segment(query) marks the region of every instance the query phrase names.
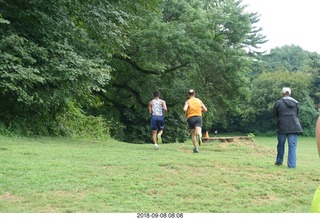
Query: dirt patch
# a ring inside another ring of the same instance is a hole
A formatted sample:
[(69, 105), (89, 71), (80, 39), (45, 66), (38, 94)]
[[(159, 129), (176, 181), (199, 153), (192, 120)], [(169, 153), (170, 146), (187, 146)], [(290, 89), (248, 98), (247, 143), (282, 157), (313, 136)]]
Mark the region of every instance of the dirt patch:
[(17, 201), (22, 199), (21, 198), (21, 197), (14, 195), (10, 193), (5, 193), (1, 195), (0, 196), (0, 200)]
[(257, 196), (256, 196), (252, 198), (261, 204), (264, 204), (268, 202), (276, 201), (278, 198), (277, 196), (270, 194), (265, 194), (267, 195)]
[(118, 168), (116, 166), (110, 165), (104, 165), (99, 167), (101, 169), (113, 170), (116, 170)]
[(180, 173), (179, 169), (172, 164), (168, 163), (164, 163), (159, 165), (161, 169), (162, 169), (167, 172), (171, 173), (178, 174)]
[(181, 172), (179, 170), (173, 167), (162, 167), (163, 170), (167, 172), (175, 174), (179, 174)]

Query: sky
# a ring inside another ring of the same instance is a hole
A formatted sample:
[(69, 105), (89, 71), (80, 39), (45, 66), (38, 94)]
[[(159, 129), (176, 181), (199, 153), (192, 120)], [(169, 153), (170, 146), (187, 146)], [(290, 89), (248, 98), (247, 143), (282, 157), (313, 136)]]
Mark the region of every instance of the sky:
[(247, 4), (247, 10), (251, 12), (258, 12), (260, 15), (260, 20), (256, 25), (263, 28), (262, 34), (267, 36), (268, 42), (261, 45), (261, 51), (269, 50), (276, 47), (281, 47), (285, 45), (296, 45), (307, 51), (320, 53), (320, 0), (242, 0), (243, 4)]

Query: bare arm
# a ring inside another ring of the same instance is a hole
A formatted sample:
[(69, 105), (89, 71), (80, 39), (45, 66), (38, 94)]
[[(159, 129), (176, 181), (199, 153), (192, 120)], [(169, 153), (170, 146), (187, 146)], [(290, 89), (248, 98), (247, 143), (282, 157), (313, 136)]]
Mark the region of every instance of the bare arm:
[(201, 105), (202, 109), (202, 112), (207, 112), (207, 108), (206, 107), (203, 103), (202, 101)]
[(167, 113), (167, 108), (165, 100), (164, 102), (163, 100), (162, 105), (163, 109), (165, 113), (166, 115)]
[(148, 106), (149, 112), (150, 117), (152, 114), (152, 102), (150, 101)]
[(187, 116), (187, 111), (189, 106), (188, 101), (186, 101), (184, 107), (183, 108), (183, 112), (184, 116)]

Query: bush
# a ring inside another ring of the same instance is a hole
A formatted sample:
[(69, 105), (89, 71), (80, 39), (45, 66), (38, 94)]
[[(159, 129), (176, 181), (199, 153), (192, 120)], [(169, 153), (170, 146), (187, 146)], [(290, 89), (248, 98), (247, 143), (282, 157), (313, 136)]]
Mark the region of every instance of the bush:
[(309, 98), (308, 98), (303, 102), (301, 103), (300, 107), (299, 118), (301, 125), (303, 129), (303, 135), (306, 136), (314, 136), (315, 134), (315, 128), (317, 119), (319, 114), (315, 108), (314, 109), (314, 105), (311, 99)]
[(14, 133), (9, 130), (4, 124), (0, 122), (0, 135), (5, 136), (14, 136)]
[(109, 139), (110, 137), (109, 127), (105, 121), (102, 117), (97, 117), (89, 115), (85, 115), (80, 109), (75, 107), (73, 103), (69, 103), (65, 111), (61, 114), (57, 116), (57, 122), (58, 126), (56, 131), (61, 135), (69, 137), (79, 138), (100, 139)]

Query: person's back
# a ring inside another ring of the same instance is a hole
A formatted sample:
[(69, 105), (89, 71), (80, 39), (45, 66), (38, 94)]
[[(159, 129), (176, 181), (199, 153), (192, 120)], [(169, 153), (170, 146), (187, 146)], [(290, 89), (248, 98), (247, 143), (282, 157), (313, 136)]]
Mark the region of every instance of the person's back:
[(189, 118), (195, 116), (202, 116), (202, 101), (200, 99), (193, 97), (188, 100), (189, 107), (188, 108), (188, 113), (187, 118)]
[(274, 116), (277, 118), (276, 131), (279, 133), (295, 133), (299, 134), (303, 132), (298, 118), (299, 108), (298, 101), (293, 98), (289, 96), (284, 96), (284, 97), (276, 101), (273, 111)]
[(277, 153), (275, 165), (280, 166), (283, 162), (285, 149), (285, 145), (286, 139), (288, 142), (288, 155), (287, 164), (288, 168), (296, 168), (296, 152), (298, 135), (302, 133), (302, 128), (299, 121), (298, 117), (299, 109), (298, 101), (291, 97), (291, 89), (287, 87), (284, 87), (281, 92), (282, 98), (276, 101), (273, 108), (273, 114), (276, 119), (276, 128), (278, 144), (277, 145)]
[(151, 101), (152, 107), (152, 115), (155, 116), (164, 116), (163, 101), (162, 99), (156, 98)]

